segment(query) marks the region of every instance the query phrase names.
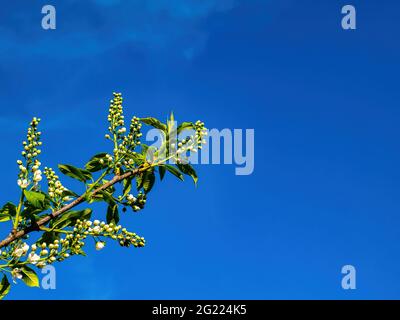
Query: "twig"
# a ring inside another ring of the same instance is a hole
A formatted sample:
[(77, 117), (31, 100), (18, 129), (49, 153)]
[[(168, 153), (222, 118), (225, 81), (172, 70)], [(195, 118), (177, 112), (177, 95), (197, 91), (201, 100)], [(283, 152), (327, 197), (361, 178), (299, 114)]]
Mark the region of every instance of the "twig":
[[(46, 225), (49, 221), (54, 219), (59, 216), (78, 205), (86, 201), (86, 193), (85, 193), (70, 203), (64, 206), (58, 210), (44, 217), (38, 221), (34, 224), (22, 230), (16, 232), (12, 232), (9, 236), (0, 242), (0, 248), (4, 247), (8, 245), (12, 242), (34, 231), (40, 231), (40, 227)], [(121, 181), (131, 176), (134, 176), (140, 172), (149, 168), (145, 166), (125, 173), (121, 175), (116, 175), (109, 181), (92, 192), (91, 195), (92, 196), (108, 188), (116, 183)]]

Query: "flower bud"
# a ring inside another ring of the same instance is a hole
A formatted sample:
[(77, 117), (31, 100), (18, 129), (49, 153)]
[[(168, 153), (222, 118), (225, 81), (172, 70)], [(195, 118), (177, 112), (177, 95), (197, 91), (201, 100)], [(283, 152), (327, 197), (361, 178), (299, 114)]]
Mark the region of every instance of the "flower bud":
[(102, 250), (104, 248), (105, 244), (105, 243), (100, 241), (96, 243), (96, 250)]

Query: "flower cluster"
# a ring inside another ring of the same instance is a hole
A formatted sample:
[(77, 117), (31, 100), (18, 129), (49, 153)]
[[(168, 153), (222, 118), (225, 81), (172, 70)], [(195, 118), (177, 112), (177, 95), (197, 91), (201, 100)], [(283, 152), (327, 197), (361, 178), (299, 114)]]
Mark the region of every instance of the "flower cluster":
[(26, 189), (29, 186), (30, 182), (28, 179), (18, 179), (17, 182), (18, 186), (22, 189)]
[(138, 145), (140, 145), (140, 139), (142, 136), (141, 129), (142, 125), (140, 122), (139, 118), (138, 118), (134, 116), (131, 121), (130, 128), (130, 130), (127, 141), (129, 141), (131, 148), (133, 148)]
[(35, 162), (33, 166), (32, 165), (33, 179), (35, 186), (42, 180), (42, 172), (39, 168), (41, 164), (36, 158), (35, 161)]
[(59, 180), (59, 177), (52, 168), (49, 168), (45, 167), (44, 172), (45, 175), (48, 182), (48, 192), (49, 196), (52, 200), (54, 202), (57, 204), (61, 204), (65, 202), (69, 201), (73, 198), (64, 195), (67, 190), (68, 192), (68, 189), (63, 186)]
[(22, 244), (16, 247), (12, 253), (12, 256), (19, 259), (20, 258), (27, 253), (29, 249), (29, 245), (28, 245), (25, 243)]
[(136, 212), (144, 208), (146, 201), (146, 196), (144, 193), (140, 192), (137, 196), (138, 197), (134, 197), (131, 193), (126, 196), (127, 204), (132, 208), (134, 212)]
[(128, 231), (120, 225), (116, 225), (112, 223), (107, 224), (98, 220), (92, 221), (82, 220), (78, 220), (73, 230), (73, 234), (67, 236), (67, 238), (72, 239), (77, 239), (84, 240), (88, 236), (92, 236), (98, 240), (96, 244), (96, 249), (99, 250), (104, 247), (104, 242), (97, 239), (101, 237), (109, 238), (113, 240), (118, 240), (121, 246), (129, 247), (131, 244), (135, 247), (142, 247), (145, 245), (145, 241), (143, 237), (141, 237), (134, 233)]
[(199, 120), (195, 122), (195, 128), (196, 132), (194, 136), (194, 139), (198, 147), (198, 149), (200, 149), (202, 148), (202, 144), (205, 144), (207, 140), (203, 139), (208, 133), (207, 129), (205, 128), (205, 124)]
[(42, 179), (42, 173), (39, 168), (41, 164), (37, 158), (41, 151), (38, 147), (43, 143), (40, 140), (41, 132), (38, 131), (38, 126), (41, 119), (33, 118), (28, 129), (27, 140), (23, 142), (23, 148), (22, 155), (25, 161), (17, 160), (17, 163), (19, 167), (19, 171), (17, 183), (21, 189), (26, 189), (31, 183), (32, 180), (36, 188)]
[(140, 139), (142, 135), (141, 130), (142, 125), (139, 118), (133, 117), (131, 121), (128, 134), (126, 134), (127, 130), (125, 126), (122, 103), (123, 99), (120, 93), (113, 93), (114, 96), (110, 103), (108, 119), (110, 125), (108, 126), (109, 134), (105, 134), (105, 138), (114, 142), (114, 150), (113, 148), (114, 157), (107, 158), (110, 167), (115, 166), (117, 174), (119, 172), (119, 168), (123, 165), (128, 168), (133, 168), (135, 163), (132, 159), (135, 147), (141, 144)]
[(26, 159), (28, 164), (32, 163), (32, 162), (41, 152), (41, 150), (37, 148), (42, 144), (40, 141), (41, 132), (38, 131), (38, 127), (39, 123), (41, 120), (35, 117), (32, 121), (31, 120), (30, 126), (28, 129), (27, 137), (27, 141), (23, 142), (24, 149), (22, 152), (22, 156)]
[(24, 242), (19, 242), (12, 247), (9, 251), (0, 251), (1, 258), (7, 260), (14, 261), (12, 268), (12, 275), (14, 279), (20, 279), (21, 271), (19, 266), (27, 264), (32, 264), (39, 268), (42, 268), (47, 265), (58, 261), (62, 261), (73, 255), (85, 254), (82, 249), (85, 244), (86, 237), (93, 237), (96, 242), (95, 246), (96, 250), (102, 250), (105, 246), (105, 241), (99, 238), (106, 238), (118, 241), (121, 246), (127, 247), (131, 246), (138, 247), (142, 247), (146, 244), (144, 238), (134, 233), (128, 231), (120, 225), (116, 225), (112, 223), (107, 224), (98, 220), (93, 221), (83, 220), (77, 220), (72, 230), (64, 231), (67, 235), (61, 239), (55, 239), (52, 243), (38, 242), (30, 246)]
[[(14, 281), (20, 279), (28, 285), (33, 286), (38, 283), (35, 271), (29, 267), (42, 268), (49, 264), (62, 261), (74, 255), (85, 255), (84, 250), (88, 240), (94, 240), (96, 250), (102, 250), (111, 239), (124, 247), (144, 247), (146, 243), (144, 238), (117, 224), (120, 220), (119, 207), (124, 213), (130, 207), (135, 213), (145, 208), (148, 194), (157, 180), (157, 168), (161, 181), (167, 171), (183, 181), (183, 174), (190, 175), (197, 183), (197, 174), (191, 166), (182, 164), (191, 152), (197, 152), (205, 142), (204, 137), (207, 133), (203, 122), (184, 122), (177, 129), (173, 114), (165, 124), (152, 117), (140, 119), (134, 116), (126, 127), (123, 112), (123, 99), (120, 93), (114, 93), (109, 107), (107, 139), (113, 142), (113, 151), (97, 153), (84, 166), (79, 168), (69, 165), (59, 165), (60, 172), (83, 183), (86, 190), (80, 195), (64, 187), (55, 171), (51, 168), (45, 167), (41, 169), (41, 164), (38, 158), (41, 153), (41, 132), (37, 131), (41, 119), (35, 118), (31, 121), (26, 140), (23, 144), (22, 159), (17, 161), (19, 169), (17, 183), (20, 188), (19, 203), (7, 202), (0, 211), (0, 222), (12, 223), (10, 236), (3, 241), (0, 253), (0, 269), (0, 300), (7, 293), (9, 284), (6, 272), (10, 273)], [(91, 221), (85, 220), (91, 213), (90, 209), (76, 211), (71, 209), (85, 202), (90, 203), (101, 201), (108, 205), (106, 222), (97, 220)], [(164, 138), (160, 147), (148, 146), (140, 142), (142, 135), (142, 123), (161, 130)], [(177, 140), (177, 134), (189, 128), (192, 133)], [(37, 231), (42, 235), (37, 241), (29, 238), (32, 231)], [(39, 185), (43, 179), (42, 174), (47, 179), (47, 190), (41, 190)], [(174, 167), (166, 164), (170, 160), (178, 164)], [(72, 198), (76, 200), (67, 204)]]
[[(60, 253), (57, 249), (61, 246), (59, 245), (60, 241), (58, 240), (54, 240), (54, 243), (50, 244), (48, 247), (46, 243), (37, 244), (33, 244), (30, 247), (28, 244), (24, 243), (14, 249), (11, 255), (19, 260), (24, 256), (27, 256), (25, 261), (22, 262), (29, 263), (35, 265), (40, 268), (44, 267), (46, 265), (54, 262), (60, 258)], [(29, 249), (32, 251), (27, 255)]]
[(133, 117), (131, 121), (130, 129), (128, 135), (123, 137), (121, 142), (118, 146), (118, 153), (123, 164), (127, 167), (132, 168), (134, 164), (134, 162), (130, 156), (134, 153), (134, 149), (141, 144), (140, 139), (142, 135), (141, 130), (142, 125), (138, 117)]
[[(22, 271), (20, 267), (29, 264), (35, 265), (39, 268), (44, 267), (47, 263), (51, 263), (56, 261), (53, 256), (54, 252), (53, 251), (51, 256), (48, 255), (48, 251), (46, 249), (46, 243), (38, 247), (37, 243), (30, 246), (27, 243), (19, 241), (7, 251), (0, 251), (1, 258), (6, 261), (9, 260), (13, 262), (12, 264), (9, 263), (11, 269), (11, 273), (14, 283), (16, 279), (22, 279)], [(35, 253), (38, 248), (42, 248), (39, 254)]]
[[(116, 134), (119, 139), (126, 132), (126, 128), (124, 126), (124, 122), (123, 109), (122, 105), (123, 99), (120, 93), (115, 93), (114, 91), (113, 96), (114, 96), (110, 103), (108, 119), (110, 125), (108, 129), (112, 135)], [(111, 139), (110, 135), (106, 135), (106, 138)]]
[[(19, 166), (20, 171), (19, 178), (17, 181), (18, 186), (22, 189), (26, 189), (30, 184), (31, 182), (29, 178), (29, 173), (26, 167), (23, 165), (21, 160), (18, 160), (17, 163)], [(34, 187), (38, 187), (39, 182), (42, 180), (42, 172), (39, 168), (41, 164), (39, 160), (35, 159), (33, 163), (33, 165), (31, 169), (32, 175), (33, 173), (32, 179), (34, 183)]]
[[(186, 155), (189, 151), (195, 153), (200, 149), (202, 149), (202, 144), (206, 144), (206, 140), (204, 138), (208, 133), (205, 127), (203, 122), (197, 121), (194, 125), (195, 134), (182, 139), (182, 140), (178, 141), (176, 153), (176, 159), (177, 163), (186, 162), (188, 161)], [(171, 146), (175, 149), (175, 144)]]
[[(112, 163), (113, 161), (113, 157), (111, 155), (107, 154), (105, 156), (106, 161), (108, 161), (108, 163)], [(100, 163), (103, 164), (104, 162), (104, 160), (102, 159), (100, 159)]]

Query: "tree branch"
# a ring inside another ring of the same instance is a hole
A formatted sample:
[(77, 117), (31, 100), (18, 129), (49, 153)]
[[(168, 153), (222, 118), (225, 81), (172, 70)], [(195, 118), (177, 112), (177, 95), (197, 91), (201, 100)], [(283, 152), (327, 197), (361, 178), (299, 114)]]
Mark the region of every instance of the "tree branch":
[[(8, 245), (12, 242), (34, 231), (39, 231), (41, 226), (45, 225), (51, 220), (61, 215), (76, 206), (86, 201), (85, 193), (79, 197), (70, 203), (64, 206), (60, 209), (46, 216), (39, 220), (36, 224), (19, 231), (12, 233), (6, 238), (0, 242), (0, 248), (4, 247)], [(116, 183), (121, 181), (131, 176), (134, 176), (145, 169), (148, 169), (148, 167), (142, 167), (125, 173), (121, 175), (116, 175), (108, 182), (93, 191), (90, 196), (92, 196), (108, 188)]]

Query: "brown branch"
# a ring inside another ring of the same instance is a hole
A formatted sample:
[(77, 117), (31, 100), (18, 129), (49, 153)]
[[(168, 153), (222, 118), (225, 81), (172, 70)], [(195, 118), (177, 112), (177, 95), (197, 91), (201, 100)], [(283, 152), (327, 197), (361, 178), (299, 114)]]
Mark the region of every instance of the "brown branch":
[[(41, 226), (45, 225), (51, 220), (61, 215), (76, 206), (86, 201), (85, 193), (79, 197), (70, 203), (64, 206), (60, 209), (46, 216), (39, 220), (36, 224), (19, 231), (12, 233), (6, 238), (0, 242), (0, 248), (4, 247), (8, 245), (12, 242), (34, 231), (39, 231)], [(91, 195), (92, 196), (108, 188), (116, 183), (121, 181), (131, 176), (134, 176), (141, 171), (147, 168), (143, 167), (125, 173), (121, 175), (116, 175), (108, 182), (94, 190)]]

